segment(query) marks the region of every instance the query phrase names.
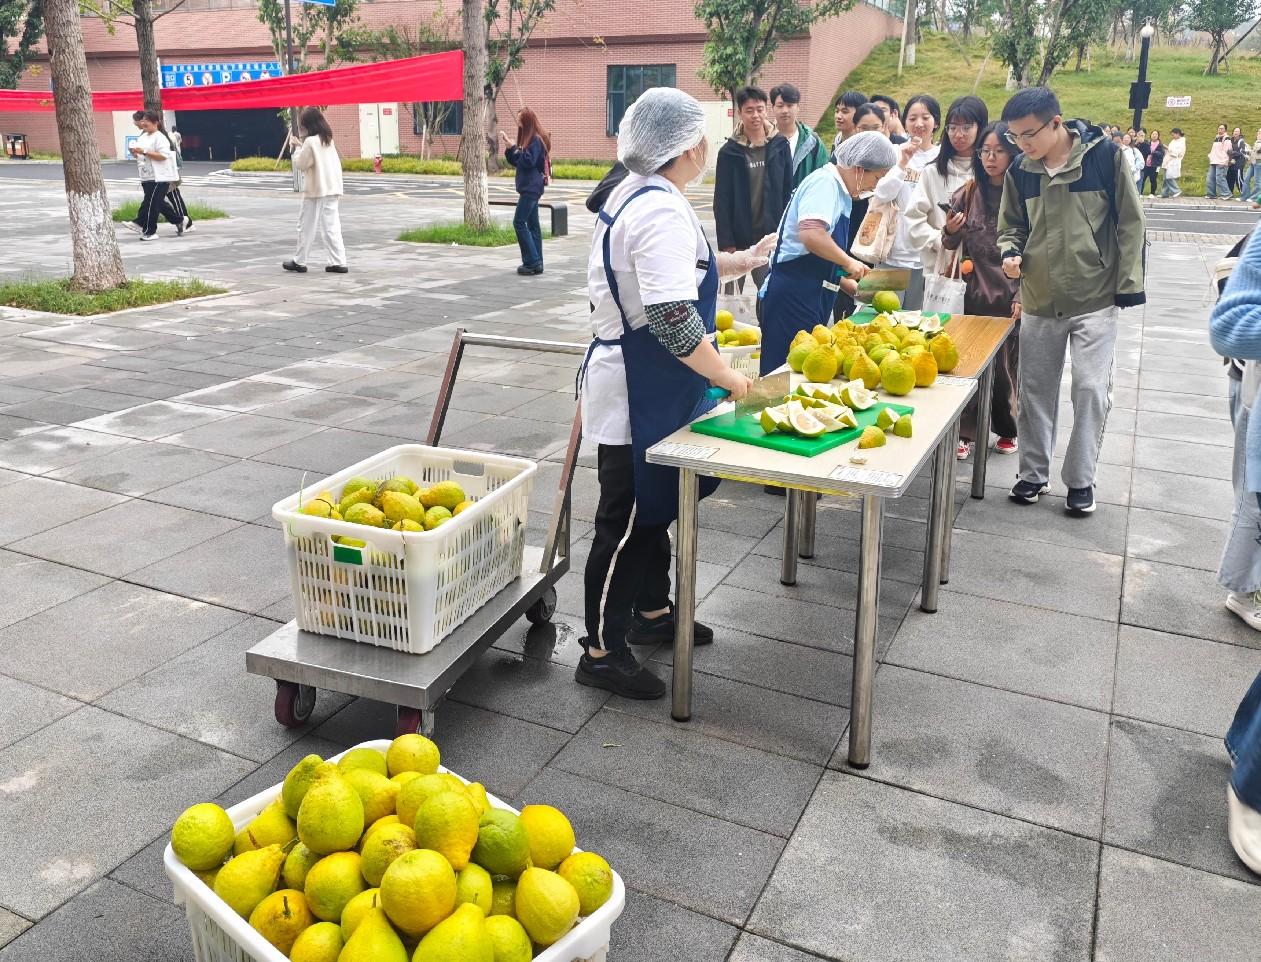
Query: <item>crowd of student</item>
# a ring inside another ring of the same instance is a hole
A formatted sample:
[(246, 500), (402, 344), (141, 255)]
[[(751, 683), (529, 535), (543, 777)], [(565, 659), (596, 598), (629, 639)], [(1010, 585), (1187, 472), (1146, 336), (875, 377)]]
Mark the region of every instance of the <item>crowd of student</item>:
[[(769, 93), (750, 86), (736, 92), (737, 130), (719, 150), (714, 193), (716, 235), (720, 251), (745, 250), (770, 233), (778, 239), (767, 266), (754, 271), (763, 336), (762, 371), (781, 365), (794, 331), (853, 313), (858, 281), (871, 268), (904, 268), (910, 276), (902, 307), (919, 309), (939, 277), (962, 277), (966, 313), (1014, 317), (1019, 325), (997, 361), (991, 414), (995, 451), (1020, 457), (1011, 499), (1033, 505), (1047, 490), (1055, 441), (1061, 374), (1066, 356), (1072, 357), (1073, 425), (1062, 468), (1070, 514), (1092, 513), (1097, 459), (1110, 406), (1117, 310), (1143, 303), (1145, 224), (1138, 191), (1162, 169), (1175, 191), (1184, 144), (1179, 131), (1167, 150), (1155, 131), (1144, 156), (1100, 126), (1063, 117), (1056, 95), (1046, 87), (1021, 90), (1008, 101), (999, 120), (991, 121), (986, 104), (974, 95), (957, 98), (944, 112), (935, 97), (920, 93), (901, 105), (889, 96), (846, 91), (835, 102), (836, 137), (826, 158), (817, 135), (796, 116), (801, 94), (786, 83)], [(962, 460), (991, 438), (976, 438), (976, 410), (966, 412), (957, 455)]]

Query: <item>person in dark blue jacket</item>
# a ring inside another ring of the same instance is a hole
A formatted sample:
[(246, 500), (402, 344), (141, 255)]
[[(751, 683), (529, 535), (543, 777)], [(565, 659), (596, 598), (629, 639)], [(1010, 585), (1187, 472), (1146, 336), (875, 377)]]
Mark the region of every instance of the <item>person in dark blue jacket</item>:
[(550, 138), (540, 125), (536, 113), (525, 107), (518, 114), (518, 126), (516, 142), (512, 143), (503, 131), (499, 132), (500, 142), (505, 145), (505, 160), (515, 168), (515, 186), (519, 196), (513, 222), (522, 257), (522, 265), (516, 270), (519, 275), (534, 275), (544, 273), (541, 227), (538, 214), (538, 207), (548, 179), (549, 168)]

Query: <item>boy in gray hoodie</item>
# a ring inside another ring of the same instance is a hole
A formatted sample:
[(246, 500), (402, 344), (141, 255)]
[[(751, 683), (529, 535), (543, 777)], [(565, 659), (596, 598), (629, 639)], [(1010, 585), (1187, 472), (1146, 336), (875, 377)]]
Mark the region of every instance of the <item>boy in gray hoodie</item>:
[(1020, 380), (1018, 406), (1018, 433), (1021, 440), (1018, 480), (1009, 494), (1014, 501), (1033, 505), (1047, 491), (1065, 355), (1071, 354), (1073, 424), (1061, 474), (1068, 491), (1065, 506), (1069, 514), (1086, 515), (1095, 510), (1094, 485), (1097, 461), (1110, 408), (1118, 309), (1145, 304), (1144, 279), (1145, 221), (1134, 178), (1119, 149), (1097, 128), (1079, 120), (1064, 121), (1055, 93), (1043, 87), (1020, 90), (1004, 107), (1002, 118), (1008, 125), (1007, 137), (1024, 155), (1008, 171), (999, 215), (998, 244), (1007, 277), (1021, 280)]

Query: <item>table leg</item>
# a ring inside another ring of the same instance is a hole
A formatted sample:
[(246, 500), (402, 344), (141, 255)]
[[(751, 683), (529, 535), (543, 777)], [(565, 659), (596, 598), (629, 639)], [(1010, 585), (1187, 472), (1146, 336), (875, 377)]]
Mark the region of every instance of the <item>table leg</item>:
[(799, 492), (798, 552), (798, 557), (808, 559), (814, 557), (815, 547), (817, 496), (812, 492)]
[(949, 432), (940, 441), (934, 458), (921, 595), (921, 610), (930, 613), (937, 612), (937, 599), (941, 576), (942, 556), (945, 531), (949, 523), (951, 462), (956, 454), (950, 443), (954, 432)]
[(676, 586), (675, 619), (676, 627), (673, 658), (672, 717), (677, 721), (690, 721), (692, 705), (692, 682), (693, 636), (695, 616), (698, 527), (698, 480), (695, 472), (687, 469), (679, 469), (679, 499), (676, 535)]
[(849, 764), (856, 768), (866, 768), (870, 761), (870, 751), (878, 610), (879, 584), (881, 562), (883, 503), (881, 498), (868, 495), (863, 497), (860, 549), (860, 562), (855, 630), (849, 741)]
[(798, 550), (798, 528), (800, 512), (799, 491), (790, 488), (786, 490), (783, 542), (780, 579), (782, 584), (787, 586), (796, 585), (796, 577)]
[(984, 499), (987, 465), (989, 453), (989, 440), (991, 424), (991, 408), (994, 378), (994, 366), (998, 359), (997, 355), (989, 364), (979, 380), (977, 395), (978, 403), (976, 439), (971, 487), (971, 498), (979, 500)]
[(955, 509), (954, 505), (956, 470), (956, 460), (954, 452), (958, 444), (960, 432), (957, 420), (950, 435), (949, 451), (950, 455), (946, 460), (946, 473), (948, 477), (948, 483), (946, 487), (945, 522), (943, 526), (940, 571), (940, 584), (946, 584), (949, 580), (949, 569)]

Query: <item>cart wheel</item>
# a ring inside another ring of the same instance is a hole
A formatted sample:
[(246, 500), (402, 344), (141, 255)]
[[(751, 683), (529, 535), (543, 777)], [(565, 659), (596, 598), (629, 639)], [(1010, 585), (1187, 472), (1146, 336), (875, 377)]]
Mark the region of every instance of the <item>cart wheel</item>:
[(557, 606), (557, 592), (553, 589), (548, 589), (525, 613), (526, 619), (533, 625), (539, 625), (551, 622)]
[(311, 717), (316, 703), (316, 688), (285, 681), (277, 681), (277, 691), (274, 710), (277, 721), (284, 726), (290, 728), (301, 726)]
[(406, 734), (414, 734), (420, 732), (422, 727), (422, 713), (420, 709), (401, 706), (397, 708), (395, 732), (395, 738)]

